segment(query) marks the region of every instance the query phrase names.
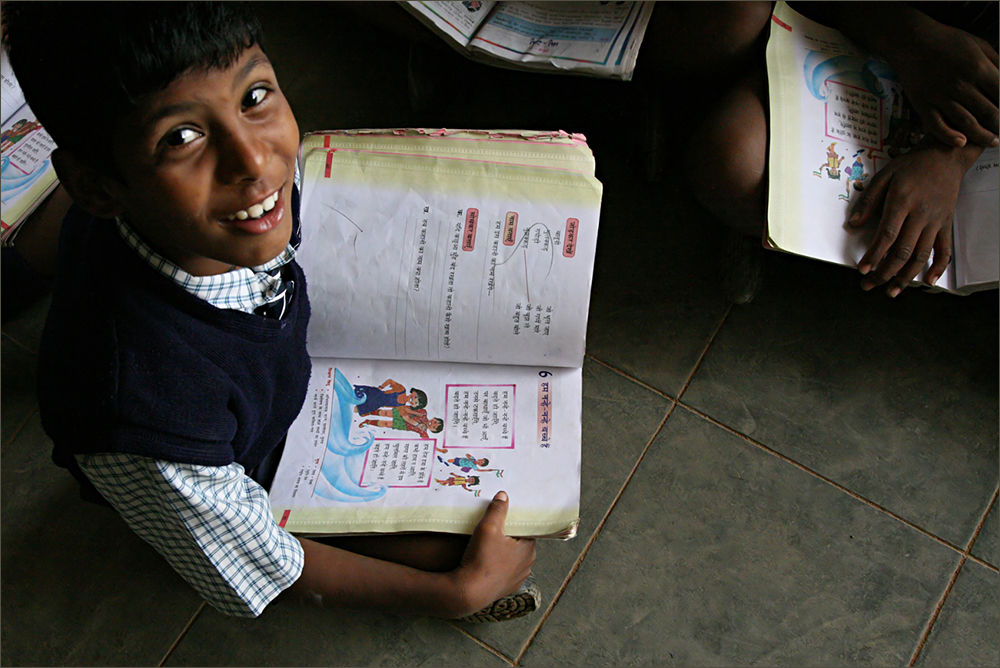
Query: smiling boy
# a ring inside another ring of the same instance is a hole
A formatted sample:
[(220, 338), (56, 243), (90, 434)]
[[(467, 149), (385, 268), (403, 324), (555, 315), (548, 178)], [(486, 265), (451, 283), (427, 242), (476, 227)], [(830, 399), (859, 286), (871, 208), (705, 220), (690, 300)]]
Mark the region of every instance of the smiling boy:
[(293, 537), (275, 524), (266, 496), (267, 472), (303, 402), (310, 368), (304, 342), (309, 309), (304, 276), (294, 258), (299, 239), (295, 165), (300, 131), (261, 45), (261, 26), (242, 3), (3, 3), (4, 44), (29, 103), (60, 148), (52, 155), (58, 176), (76, 204), (63, 224), (58, 270), (39, 355), (38, 393), (42, 424), (54, 443), (53, 459), (76, 477), (86, 498), (112, 505), (138, 535), (155, 547), (212, 606), (229, 615), (257, 616), (280, 594), (332, 605), (373, 608), (453, 618), (467, 616), (516, 591), (528, 576), (534, 559), (534, 542), (504, 536), (507, 496), (499, 493), (471, 538), (427, 535), (317, 542)]

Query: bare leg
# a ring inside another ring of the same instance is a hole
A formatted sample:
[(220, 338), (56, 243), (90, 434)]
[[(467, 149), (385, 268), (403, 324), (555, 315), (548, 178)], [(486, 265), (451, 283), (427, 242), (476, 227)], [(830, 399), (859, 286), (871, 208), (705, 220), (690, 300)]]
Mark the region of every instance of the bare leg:
[(728, 226), (745, 234), (759, 237), (764, 231), (766, 182), (766, 153), (768, 137), (766, 84), (764, 70), (757, 70), (739, 81), (735, 87), (723, 96), (693, 136), (688, 149), (686, 163), (692, 192), (702, 205)]
[(720, 85), (733, 81), (757, 65), (763, 55), (772, 6), (771, 2), (657, 2), (642, 44), (637, 73), (643, 68), (654, 69), (670, 78), (694, 78)]

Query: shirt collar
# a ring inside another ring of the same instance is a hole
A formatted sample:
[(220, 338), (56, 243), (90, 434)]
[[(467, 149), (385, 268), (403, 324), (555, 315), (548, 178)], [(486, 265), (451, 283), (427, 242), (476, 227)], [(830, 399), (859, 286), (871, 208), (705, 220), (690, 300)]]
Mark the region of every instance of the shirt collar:
[[(249, 268), (237, 268), (225, 273), (211, 276), (192, 276), (174, 263), (156, 252), (133, 230), (123, 218), (117, 217), (116, 222), (118, 233), (128, 246), (156, 271), (173, 281), (191, 294), (204, 300), (218, 308), (252, 313), (255, 309), (269, 302), (281, 289), (283, 283), (280, 268), (292, 261), (296, 253), (298, 236), (297, 229), (293, 230), (292, 241), (277, 257), (262, 265)], [(297, 221), (293, 221), (294, 227), (298, 227)]]

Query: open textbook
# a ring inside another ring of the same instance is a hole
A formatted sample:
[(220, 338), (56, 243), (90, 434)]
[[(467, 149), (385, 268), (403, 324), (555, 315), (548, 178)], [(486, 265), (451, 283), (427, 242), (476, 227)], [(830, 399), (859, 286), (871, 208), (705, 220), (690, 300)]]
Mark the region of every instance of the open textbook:
[[(874, 174), (896, 156), (910, 149), (922, 136), (919, 120), (910, 108), (897, 76), (884, 62), (862, 52), (841, 33), (811, 21), (780, 2), (775, 7), (767, 49), (767, 66), (770, 103), (770, 139), (767, 232), (765, 246), (848, 266), (856, 266), (872, 242), (876, 228), (855, 231), (846, 224), (851, 208)], [(953, 232), (954, 258), (936, 286), (960, 294), (997, 287), (1000, 275), (1000, 185), (997, 148), (986, 149), (964, 179), (957, 204)], [(917, 278), (923, 280), (926, 267)]]
[(473, 2), (459, 1), (401, 2), (403, 6), (465, 55), (480, 61), (509, 68), (572, 73), (629, 80), (632, 76), (641, 43), (654, 6), (654, 2), (497, 2), (486, 0)]
[(290, 430), (269, 497), (277, 520), (290, 531), (307, 534), (431, 531), (471, 533), (496, 491), (507, 490), (511, 500), (506, 527), (509, 535), (571, 538), (579, 519), (582, 366), (602, 189), (594, 174), (594, 159), (582, 136), (559, 132), (412, 130), (363, 130), (307, 134), (300, 153), (302, 245), (298, 258), (307, 275), (312, 312), (307, 339), (313, 370), (305, 406)]
[(2, 95), (2, 113), (0, 119), (0, 201), (2, 208), (0, 215), (0, 242), (6, 244), (11, 241), (20, 224), (56, 186), (58, 182), (49, 157), (56, 145), (38, 121), (28, 105), (8, 61), (5, 49), (0, 49), (0, 91)]

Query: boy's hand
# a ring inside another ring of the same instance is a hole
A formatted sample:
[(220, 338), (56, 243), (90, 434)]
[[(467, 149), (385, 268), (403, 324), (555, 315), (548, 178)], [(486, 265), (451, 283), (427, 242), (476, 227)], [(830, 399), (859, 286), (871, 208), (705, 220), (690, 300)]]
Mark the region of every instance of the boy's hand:
[(853, 227), (861, 227), (876, 219), (877, 213), (881, 211), (878, 230), (870, 248), (857, 265), (864, 277), (861, 286), (865, 291), (888, 282), (887, 294), (894, 298), (919, 274), (933, 254), (933, 262), (924, 279), (932, 286), (946, 269), (952, 254), (952, 226), (956, 202), (962, 179), (969, 166), (963, 158), (961, 149), (950, 149), (935, 142), (935, 146), (915, 149), (896, 158), (874, 176), (856, 206), (848, 222)]
[(531, 572), (536, 556), (534, 540), (506, 536), (504, 526), (508, 509), (508, 497), (503, 491), (497, 493), (473, 533), (460, 566), (449, 574), (462, 594), (461, 610), (456, 611), (455, 618), (474, 614), (494, 601), (517, 590)]
[(998, 55), (988, 43), (961, 30), (932, 21), (927, 21), (910, 36), (905, 54), (890, 60), (900, 77), (904, 91), (923, 121), (925, 130), (949, 146), (964, 146), (968, 141), (984, 147), (996, 145), (1000, 122), (998, 111), (998, 91), (1000, 76)]

